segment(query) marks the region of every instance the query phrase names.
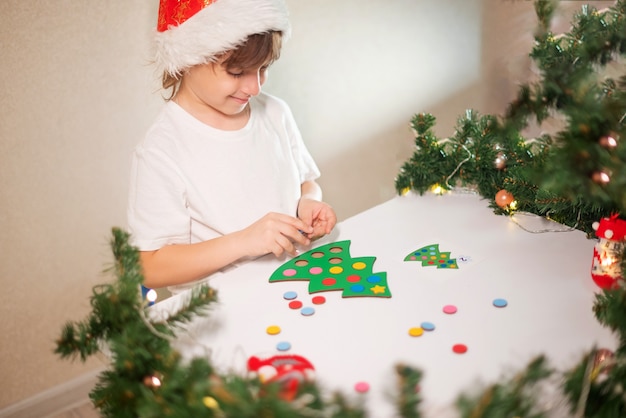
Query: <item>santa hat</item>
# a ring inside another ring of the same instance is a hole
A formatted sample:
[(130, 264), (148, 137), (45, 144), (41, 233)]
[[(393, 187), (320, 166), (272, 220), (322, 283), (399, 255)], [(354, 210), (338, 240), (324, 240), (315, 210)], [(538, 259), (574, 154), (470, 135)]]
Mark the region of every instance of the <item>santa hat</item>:
[(155, 61), (159, 70), (175, 75), (192, 66), (213, 61), (220, 54), (241, 45), (249, 35), (271, 31), (282, 31), (284, 39), (290, 35), (290, 27), (287, 8), (283, 0), (160, 0), (159, 13), (155, 43)]

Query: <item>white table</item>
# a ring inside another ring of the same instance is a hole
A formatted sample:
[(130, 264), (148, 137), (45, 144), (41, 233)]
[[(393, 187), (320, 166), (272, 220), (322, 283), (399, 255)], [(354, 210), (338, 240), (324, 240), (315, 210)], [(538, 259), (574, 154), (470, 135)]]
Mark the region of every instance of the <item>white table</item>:
[[(357, 397), (354, 384), (363, 381), (371, 385), (365, 400), (370, 416), (380, 418), (393, 417), (393, 407), (387, 396), (395, 387), (394, 365), (400, 362), (422, 369), (425, 374), (421, 384), (423, 414), (434, 417), (456, 416), (452, 405), (457, 396), (521, 370), (537, 355), (546, 354), (551, 365), (564, 371), (580, 360), (582, 355), (595, 344), (613, 350), (616, 346), (615, 336), (597, 322), (592, 312), (594, 293), (599, 290), (591, 279), (590, 270), (594, 242), (579, 231), (535, 233), (525, 231), (507, 217), (495, 215), (486, 201), (475, 195), (455, 193), (441, 196), (429, 194), (397, 197), (340, 223), (332, 235), (314, 243), (314, 247), (341, 240), (351, 240), (351, 257), (375, 256), (374, 272), (386, 272), (392, 298), (342, 298), (340, 291), (324, 292), (326, 303), (315, 307), (315, 314), (307, 317), (289, 308), (282, 294), (294, 290), (305, 305), (311, 305), (307, 281), (268, 283), (272, 272), (286, 262), (270, 255), (232, 268), (212, 279), (209, 285), (218, 290), (219, 302), (208, 318), (197, 318), (189, 327), (189, 335), (181, 335), (177, 347), (185, 357), (208, 356), (221, 371), (244, 373), (249, 356), (269, 357), (278, 354), (299, 354), (312, 362), (321, 387)], [(437, 244), (452, 257), (469, 257), (456, 271), (423, 266), (419, 263), (402, 261), (406, 255), (427, 244)], [(568, 229), (543, 218), (515, 216), (529, 230)], [(183, 293), (158, 303), (153, 308), (155, 316), (182, 304)], [(432, 322), (437, 328), (418, 337), (409, 337), (408, 330), (424, 321)], [(286, 353), (277, 352), (276, 345), (282, 341), (290, 342), (292, 348)], [(469, 347), (465, 354), (455, 354), (451, 347), (459, 342)], [(496, 297), (508, 300), (508, 307), (497, 308), (491, 303)], [(451, 316), (442, 312), (443, 305), (455, 305), (459, 311)], [(271, 325), (278, 325), (282, 331), (277, 335), (268, 335), (265, 330)]]

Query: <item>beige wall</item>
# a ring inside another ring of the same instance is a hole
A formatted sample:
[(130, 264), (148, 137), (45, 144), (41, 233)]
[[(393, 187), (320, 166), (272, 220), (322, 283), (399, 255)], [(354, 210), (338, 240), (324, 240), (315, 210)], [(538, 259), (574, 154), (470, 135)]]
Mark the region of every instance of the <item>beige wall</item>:
[[(0, 114), (0, 286), (0, 377), (0, 408), (30, 397), (102, 365), (98, 359), (85, 364), (59, 360), (52, 352), (64, 321), (82, 319), (88, 312), (91, 287), (112, 278), (102, 272), (111, 260), (108, 244), (110, 227), (125, 226), (125, 211), (130, 152), (162, 105), (154, 72), (148, 64), (149, 39), (156, 20), (157, 1), (134, 0), (27, 2), (19, 0), (0, 1), (0, 84), (3, 97)], [(289, 101), (308, 145), (323, 173), (321, 181), (327, 198), (342, 219), (395, 196), (394, 178), (400, 165), (412, 153), (413, 139), (407, 125), (414, 112), (429, 111), (438, 117), (438, 133), (449, 135), (456, 118), (468, 107), (497, 111), (513, 92), (510, 74), (519, 70), (515, 62), (498, 59), (503, 54), (517, 55), (523, 68), (528, 38), (516, 43), (514, 52), (506, 39), (517, 39), (532, 28), (533, 20), (529, 3), (494, 0), (321, 0), (314, 2), (287, 0), (292, 14), (293, 35), (272, 71), (265, 89)]]

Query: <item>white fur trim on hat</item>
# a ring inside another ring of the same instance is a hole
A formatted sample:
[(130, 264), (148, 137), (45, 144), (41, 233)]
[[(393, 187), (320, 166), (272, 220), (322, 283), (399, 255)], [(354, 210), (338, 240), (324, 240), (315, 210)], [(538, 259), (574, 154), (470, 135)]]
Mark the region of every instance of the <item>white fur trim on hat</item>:
[(283, 0), (218, 0), (199, 11), (183, 23), (177, 26), (172, 26), (162, 32), (157, 32), (155, 39), (155, 62), (159, 70), (174, 75), (180, 74), (184, 70), (195, 65), (204, 63), (214, 60), (217, 55), (237, 47), (252, 34), (262, 33), (272, 30), (282, 31), (284, 40), (290, 36), (290, 27), (287, 8)]

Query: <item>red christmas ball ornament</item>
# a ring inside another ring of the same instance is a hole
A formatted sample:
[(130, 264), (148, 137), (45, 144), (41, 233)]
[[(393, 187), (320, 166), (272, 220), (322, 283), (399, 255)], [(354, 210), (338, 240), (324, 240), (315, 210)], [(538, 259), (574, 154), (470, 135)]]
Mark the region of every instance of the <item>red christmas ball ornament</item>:
[(599, 140), (599, 144), (603, 147), (609, 149), (615, 148), (618, 145), (617, 140), (617, 135), (614, 133), (610, 133), (610, 134), (602, 136)]
[(161, 380), (158, 376), (154, 375), (150, 375), (152, 376), (145, 376), (143, 380), (143, 384), (147, 387), (153, 389), (155, 389), (161, 386)]
[(506, 208), (509, 205), (514, 201), (514, 197), (511, 193), (504, 189), (498, 191), (495, 196), (495, 201), (498, 206), (502, 208)]
[(609, 174), (605, 172), (601, 171), (597, 171), (592, 173), (591, 177), (592, 181), (598, 184), (606, 184), (610, 182), (611, 178)]

